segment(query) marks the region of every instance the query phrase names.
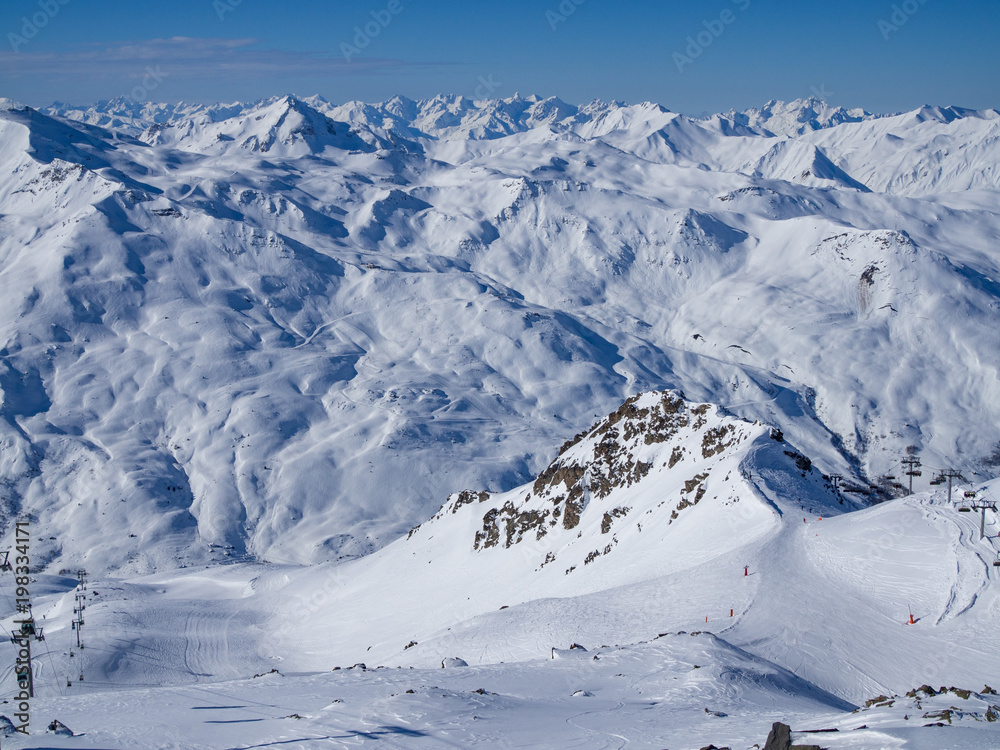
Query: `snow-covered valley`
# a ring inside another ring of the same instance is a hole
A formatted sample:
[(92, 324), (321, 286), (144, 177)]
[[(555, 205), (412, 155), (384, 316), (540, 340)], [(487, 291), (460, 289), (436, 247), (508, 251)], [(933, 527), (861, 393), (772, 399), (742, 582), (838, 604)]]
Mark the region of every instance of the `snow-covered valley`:
[[(702, 748), (763, 746), (773, 721), (832, 732), (794, 738), (832, 748), (996, 747), (1000, 699), (982, 687), (1000, 683), (996, 515), (979, 540), (979, 516), (958, 511), (967, 490), (994, 502), (1000, 445), (1000, 112), (928, 107), (890, 117), (803, 101), (694, 120), (651, 104), (574, 106), (535, 98), (474, 102), (457, 97), (334, 106), (318, 98), (283, 97), (249, 105), (57, 105), (43, 113), (5, 100), (0, 107), (0, 477), (4, 542), (16, 548), (15, 519), (30, 523), (34, 616), (46, 628), (37, 665), (32, 732), (56, 717), (82, 736), (46, 735), (47, 747), (477, 746)], [(73, 623), (77, 568), (90, 571), (82, 651)], [(905, 455), (924, 461), (912, 496), (896, 499)], [(928, 479), (950, 469), (966, 476), (952, 503)], [(959, 692), (904, 695), (924, 684)], [(15, 735), (4, 746), (39, 747)]]

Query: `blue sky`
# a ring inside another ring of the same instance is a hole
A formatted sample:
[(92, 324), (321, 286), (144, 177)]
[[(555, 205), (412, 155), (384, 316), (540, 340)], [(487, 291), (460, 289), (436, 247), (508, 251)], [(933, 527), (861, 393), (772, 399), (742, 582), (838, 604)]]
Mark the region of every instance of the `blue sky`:
[(4, 0), (0, 12), (0, 95), (38, 106), (58, 100), (81, 104), (119, 96), (160, 101), (244, 101), (285, 93), (320, 94), (332, 101), (380, 101), (399, 93), (417, 99), (441, 93), (498, 97), (534, 93), (580, 104), (595, 99), (658, 102), (671, 109), (692, 114), (759, 105), (768, 100), (820, 96), (835, 104), (890, 112), (926, 104), (1000, 107), (1000, 4), (994, 0), (847, 0), (816, 2), (773, 0), (620, 1), (600, 0), (507, 0), (502, 3), (413, 0), (342, 1), (190, 0), (114, 2), (107, 0)]

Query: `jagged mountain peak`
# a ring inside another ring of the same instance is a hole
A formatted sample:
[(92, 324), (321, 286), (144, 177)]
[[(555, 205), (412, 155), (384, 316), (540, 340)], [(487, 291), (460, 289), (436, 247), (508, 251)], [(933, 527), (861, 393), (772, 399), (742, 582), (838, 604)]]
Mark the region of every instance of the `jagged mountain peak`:
[(195, 126), (191, 120), (182, 120), (174, 124), (170, 142), (185, 150), (210, 151), (230, 151), (234, 149), (279, 157), (318, 155), (328, 148), (344, 151), (369, 151), (378, 144), (378, 139), (371, 134), (366, 141), (346, 123), (337, 122), (325, 112), (317, 108), (327, 106), (322, 98), (304, 99), (291, 94), (260, 101), (247, 108), (225, 108), (205, 110), (200, 115), (200, 122)]
[(808, 97), (790, 101), (770, 100), (760, 107), (740, 111), (734, 110), (707, 118), (707, 120), (717, 119), (727, 122), (740, 134), (750, 133), (769, 136), (795, 136), (847, 123), (859, 122), (880, 117), (859, 108), (849, 109), (828, 104), (825, 100), (815, 97)]
[(799, 140), (783, 139), (778, 142), (748, 170), (752, 175), (769, 179), (778, 179), (821, 187), (825, 187), (833, 185), (868, 192), (869, 188), (851, 176), (832, 162), (821, 147)]

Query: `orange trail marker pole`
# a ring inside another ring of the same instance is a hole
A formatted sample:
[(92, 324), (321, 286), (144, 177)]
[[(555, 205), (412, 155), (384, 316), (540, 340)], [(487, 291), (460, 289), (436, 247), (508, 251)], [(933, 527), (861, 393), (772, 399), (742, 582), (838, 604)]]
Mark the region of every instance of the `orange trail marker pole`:
[(746, 578), (748, 575), (748, 566), (745, 566), (744, 575)]
[(732, 608), (730, 612), (730, 617), (733, 617), (734, 615), (734, 611)]

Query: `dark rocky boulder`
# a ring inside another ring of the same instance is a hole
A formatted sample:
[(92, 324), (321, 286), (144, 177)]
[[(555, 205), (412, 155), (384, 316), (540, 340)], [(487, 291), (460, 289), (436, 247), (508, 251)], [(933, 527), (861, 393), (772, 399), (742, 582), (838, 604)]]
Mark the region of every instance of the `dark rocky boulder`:
[(813, 745), (791, 745), (791, 728), (787, 725), (777, 721), (773, 725), (766, 742), (762, 750), (823, 750), (819, 746)]

